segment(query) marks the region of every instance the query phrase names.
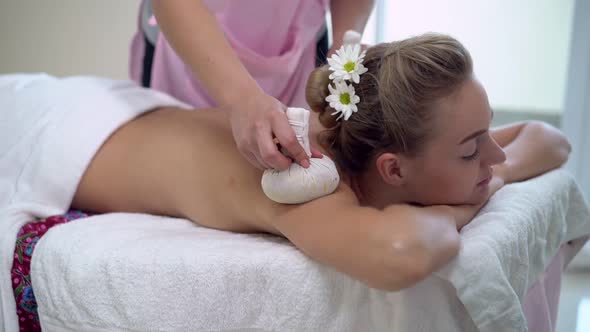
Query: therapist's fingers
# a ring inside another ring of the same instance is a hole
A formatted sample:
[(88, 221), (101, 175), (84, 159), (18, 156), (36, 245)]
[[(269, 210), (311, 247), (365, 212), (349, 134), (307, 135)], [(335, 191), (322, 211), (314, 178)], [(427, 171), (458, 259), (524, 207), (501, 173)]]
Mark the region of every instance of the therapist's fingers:
[(323, 158), (323, 154), (319, 149), (312, 145), (310, 145), (311, 157), (314, 158)]
[(283, 113), (272, 118), (272, 130), (279, 142), (279, 143), (298, 164), (305, 168), (309, 168), (309, 157), (302, 146), (297, 139), (294, 131), (289, 124), (286, 115)]
[(258, 147), (260, 155), (262, 162), (269, 166), (267, 167), (282, 171), (286, 169), (291, 165), (291, 160), (280, 152), (272, 137), (270, 130), (266, 132), (259, 131), (257, 138)]

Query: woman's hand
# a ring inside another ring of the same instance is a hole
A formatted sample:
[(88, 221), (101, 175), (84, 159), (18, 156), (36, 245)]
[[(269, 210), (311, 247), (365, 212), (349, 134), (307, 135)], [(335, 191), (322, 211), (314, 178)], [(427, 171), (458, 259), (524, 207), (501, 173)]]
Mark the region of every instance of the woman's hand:
[(571, 151), (571, 147), (567, 139), (563, 133), (557, 129), (545, 123), (538, 121), (529, 121), (492, 129), (491, 134), (492, 136), (504, 150), (506, 154), (506, 160), (504, 163), (494, 166), (494, 172), (502, 176), (506, 183), (522, 181), (529, 179), (561, 166), (566, 162)]
[(458, 205), (450, 206), (450, 212), (455, 219), (457, 230), (461, 230), (461, 228), (470, 223), (484, 205), (488, 202), (489, 198), (505, 184), (504, 179), (500, 175), (494, 174), (491, 181), (488, 185), (488, 194), (486, 200), (478, 204), (474, 205)]
[[(276, 99), (264, 93), (260, 93), (234, 107), (228, 107), (228, 112), (234, 138), (241, 154), (252, 164), (260, 169), (270, 169), (284, 170), (289, 167), (292, 161), (280, 152), (274, 139), (287, 151), (290, 157), (303, 167), (309, 168), (309, 157), (297, 139), (293, 130), (290, 126), (285, 113), (286, 107)], [(313, 157), (320, 157), (321, 153), (315, 148), (311, 147)]]

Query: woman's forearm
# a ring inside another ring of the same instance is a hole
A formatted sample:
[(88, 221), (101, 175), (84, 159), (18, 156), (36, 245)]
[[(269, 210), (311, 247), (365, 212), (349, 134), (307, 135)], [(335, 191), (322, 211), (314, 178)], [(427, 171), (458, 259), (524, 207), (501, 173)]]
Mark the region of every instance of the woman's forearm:
[(398, 232), (394, 238), (393, 263), (392, 268), (400, 267), (407, 268), (411, 273), (402, 280), (394, 280), (394, 286), (404, 288), (412, 286), (447, 264), (450, 260), (458, 254), (460, 247), (460, 236), (457, 229), (461, 218), (473, 218), (480, 208), (474, 207), (466, 208), (459, 212), (454, 207), (444, 206), (436, 206), (418, 207), (406, 205), (395, 205), (383, 211), (387, 213), (391, 210), (392, 216), (387, 216), (388, 230)]
[(506, 156), (506, 161), (502, 164), (495, 166), (495, 171), (501, 175), (506, 183), (521, 181), (531, 178), (558, 167), (566, 161), (571, 150), (571, 147), (565, 136), (557, 129), (547, 124), (537, 121), (533, 121), (522, 124), (517, 133), (513, 133), (513, 139), (505, 144), (504, 149)]
[(454, 218), (447, 207), (430, 207), (422, 208), (405, 205), (394, 205), (382, 211), (373, 208), (361, 207), (354, 203), (354, 199), (343, 199), (339, 193), (306, 204), (289, 212), (274, 222), (277, 233), (283, 234), (302, 251), (313, 259), (336, 269), (375, 288), (394, 291), (412, 286), (446, 263), (457, 254), (459, 247), (459, 238)]
[(246, 96), (251, 96), (262, 92), (255, 80), (251, 77), (226, 39), (223, 32), (214, 16), (201, 0), (154, 0), (153, 5), (153, 10), (160, 28), (178, 55), (191, 69), (203, 84), (209, 93), (220, 106), (234, 105), (240, 102)]

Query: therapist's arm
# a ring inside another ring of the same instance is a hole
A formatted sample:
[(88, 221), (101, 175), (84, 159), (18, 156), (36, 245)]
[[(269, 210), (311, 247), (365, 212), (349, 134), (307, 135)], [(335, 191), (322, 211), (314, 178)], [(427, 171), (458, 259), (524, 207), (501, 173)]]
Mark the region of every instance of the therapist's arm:
[(374, 0), (332, 0), (330, 3), (330, 9), (332, 24), (332, 45), (330, 51), (331, 53), (338, 49), (342, 45), (342, 41), (344, 34), (347, 30), (353, 30), (362, 33), (365, 27), (374, 5)]
[(309, 159), (303, 148), (298, 142), (292, 129), (289, 125), (285, 113), (285, 106), (275, 98), (266, 94), (242, 64), (227, 40), (216, 18), (200, 0), (153, 0), (153, 11), (163, 34), (184, 63), (188, 65), (218, 105), (228, 113), (233, 135), (241, 154), (252, 164), (260, 169), (274, 168), (281, 170), (288, 168), (291, 162), (288, 158), (282, 155), (273, 141), (273, 134), (294, 159), (304, 167), (308, 167)]
[(234, 104), (245, 96), (258, 94), (262, 92), (255, 80), (248, 73), (227, 41), (216, 19), (201, 1), (195, 0), (154, 0), (153, 5), (153, 10), (159, 26), (168, 41), (180, 57), (192, 70), (205, 85), (209, 94), (222, 106)]
[(528, 121), (508, 125), (491, 130), (491, 135), (494, 139), (504, 150), (506, 154), (506, 161), (499, 165), (494, 166), (495, 172), (502, 174), (502, 176), (506, 183), (521, 181), (531, 178), (561, 166), (566, 162), (571, 151), (571, 147), (567, 139), (563, 133), (551, 125), (538, 121)]

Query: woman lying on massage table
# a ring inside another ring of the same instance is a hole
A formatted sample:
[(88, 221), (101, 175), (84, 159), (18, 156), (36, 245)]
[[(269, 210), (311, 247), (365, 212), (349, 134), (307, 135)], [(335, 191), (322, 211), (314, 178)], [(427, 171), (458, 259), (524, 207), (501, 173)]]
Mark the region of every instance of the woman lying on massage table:
[[(335, 268), (376, 288), (396, 290), (412, 285), (447, 263), (458, 251), (460, 244), (459, 229), (470, 221), (492, 194), (504, 184), (527, 179), (563, 165), (571, 148), (559, 130), (538, 122), (519, 123), (496, 129), (488, 129), (493, 115), (484, 88), (473, 76), (471, 56), (457, 40), (444, 35), (429, 34), (391, 43), (372, 46), (354, 66), (361, 81), (334, 81), (328, 66), (316, 69), (308, 79), (307, 98), (312, 110), (310, 140), (335, 162), (342, 180), (335, 192), (303, 204), (279, 204), (266, 197), (260, 186), (262, 172), (251, 166), (237, 151), (225, 113), (212, 110), (189, 111), (172, 108), (161, 108), (132, 120), (114, 133), (101, 148), (86, 171), (74, 197), (73, 207), (94, 212), (141, 212), (183, 217), (207, 227), (236, 232), (267, 232), (283, 236), (312, 258)], [(342, 89), (345, 83), (355, 91), (346, 95)], [(332, 108), (326, 100), (331, 91), (337, 98), (330, 98)]]

